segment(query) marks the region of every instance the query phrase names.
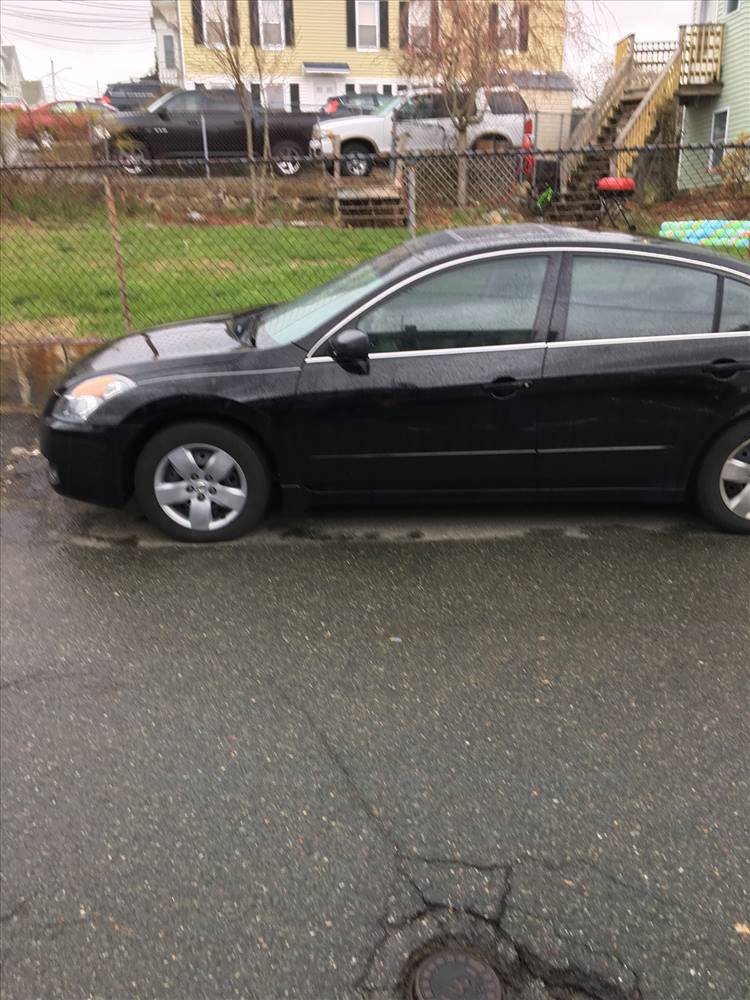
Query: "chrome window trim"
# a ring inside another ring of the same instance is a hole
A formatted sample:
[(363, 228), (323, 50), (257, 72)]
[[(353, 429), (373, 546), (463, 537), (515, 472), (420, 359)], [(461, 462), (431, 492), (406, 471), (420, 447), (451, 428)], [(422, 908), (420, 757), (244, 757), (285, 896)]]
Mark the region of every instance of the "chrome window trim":
[[(750, 280), (748, 275), (727, 265), (701, 261), (676, 255), (624, 248), (577, 246), (539, 246), (531, 247), (486, 251), (439, 263), (407, 277), (379, 293), (362, 305), (355, 309), (326, 332), (309, 350), (304, 360), (305, 364), (335, 361), (330, 355), (314, 356), (316, 351), (339, 330), (383, 299), (422, 278), (446, 269), (475, 261), (513, 255), (522, 256), (531, 254), (574, 253), (601, 253), (609, 255), (642, 257), (658, 261), (669, 261), (684, 265), (702, 268), (715, 273), (725, 273), (745, 281)], [(706, 334), (665, 335), (652, 338), (623, 338), (604, 340), (536, 342), (482, 347), (431, 349), (413, 351), (372, 353), (370, 361), (383, 358), (445, 355), (521, 349), (534, 347), (583, 345), (609, 343), (646, 343), (652, 341), (690, 339), (712, 336), (739, 336), (743, 332), (727, 332)]]
[(625, 344), (634, 345), (645, 343), (654, 343), (690, 340), (688, 341), (721, 338), (750, 337), (750, 333), (744, 331), (704, 332), (703, 333), (660, 335), (641, 337), (597, 338), (576, 340), (550, 341), (546, 346), (554, 349), (584, 346), (605, 345), (621, 345)]

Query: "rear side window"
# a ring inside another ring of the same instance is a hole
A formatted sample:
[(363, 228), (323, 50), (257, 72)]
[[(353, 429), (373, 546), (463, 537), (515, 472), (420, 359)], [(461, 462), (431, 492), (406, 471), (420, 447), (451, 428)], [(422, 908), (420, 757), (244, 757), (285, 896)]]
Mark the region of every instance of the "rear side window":
[(720, 331), (750, 331), (750, 283), (729, 279), (725, 279), (724, 287), (720, 327)]
[(570, 295), (565, 340), (589, 340), (613, 338), (628, 338), (705, 333), (713, 331), (717, 277), (707, 271), (649, 260), (581, 255), (573, 258)]
[(546, 256), (530, 255), (525, 257), (469, 263), (444, 270), (411, 284), (374, 307), (357, 321), (357, 326), (369, 335), (372, 353), (421, 350), (452, 349), (527, 343), (533, 339), (535, 319), (542, 291), (548, 260)]
[(519, 93), (508, 91), (499, 91), (490, 93), (488, 103), (490, 111), (495, 114), (525, 114), (528, 109), (526, 103)]

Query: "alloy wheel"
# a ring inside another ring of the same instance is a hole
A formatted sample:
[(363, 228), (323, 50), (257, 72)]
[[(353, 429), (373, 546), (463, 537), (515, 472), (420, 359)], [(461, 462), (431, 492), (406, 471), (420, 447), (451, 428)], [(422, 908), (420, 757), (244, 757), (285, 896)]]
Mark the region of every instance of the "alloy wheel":
[(741, 444), (730, 455), (723, 464), (720, 474), (720, 491), (723, 502), (730, 511), (737, 516), (750, 520), (750, 438)]
[(120, 165), (125, 173), (134, 176), (140, 176), (145, 172), (148, 158), (141, 149), (123, 149), (119, 151), (118, 157)]
[(178, 525), (194, 531), (213, 531), (226, 527), (238, 517), (247, 503), (248, 489), (246, 478), (238, 462), (226, 451), (215, 446), (201, 443), (191, 443), (174, 448), (163, 457), (156, 467), (153, 484), (155, 498), (165, 514)]
[(362, 154), (349, 154), (345, 157), (346, 171), (349, 176), (358, 177), (364, 177), (368, 175), (370, 166), (368, 157)]
[(294, 177), (301, 171), (301, 160), (299, 154), (296, 149), (284, 146), (274, 152), (274, 163), (279, 174), (288, 177)]

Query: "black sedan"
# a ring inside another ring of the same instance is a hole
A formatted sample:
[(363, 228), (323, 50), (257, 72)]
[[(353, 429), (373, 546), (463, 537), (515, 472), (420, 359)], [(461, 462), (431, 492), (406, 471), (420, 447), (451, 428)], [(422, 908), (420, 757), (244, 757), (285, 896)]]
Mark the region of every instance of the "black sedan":
[(79, 363), (55, 393), (43, 415), (42, 444), (53, 486), (65, 495), (105, 505), (122, 505), (134, 493), (148, 517), (166, 533), (187, 541), (223, 540), (243, 533), (259, 521), (273, 499), (296, 511), (312, 503), (559, 498), (670, 501), (693, 497), (705, 515), (723, 530), (750, 533), (750, 265), (689, 246), (636, 237), (533, 225), (447, 231), (407, 242), (294, 301), (239, 314), (193, 320), (125, 337)]

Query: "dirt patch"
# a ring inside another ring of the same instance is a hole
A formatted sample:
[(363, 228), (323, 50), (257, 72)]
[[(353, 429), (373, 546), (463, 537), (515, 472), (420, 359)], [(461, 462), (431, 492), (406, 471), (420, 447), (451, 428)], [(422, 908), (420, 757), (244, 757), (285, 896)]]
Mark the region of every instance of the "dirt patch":
[(167, 273), (174, 274), (176, 268), (182, 268), (203, 276), (221, 277), (239, 272), (240, 268), (238, 264), (229, 260), (206, 258), (179, 260), (161, 260), (145, 262), (140, 266), (156, 274)]
[(77, 317), (67, 316), (45, 316), (43, 321), (29, 320), (7, 322), (0, 324), (0, 341), (7, 343), (25, 343), (51, 340), (72, 339), (77, 336), (79, 321)]

